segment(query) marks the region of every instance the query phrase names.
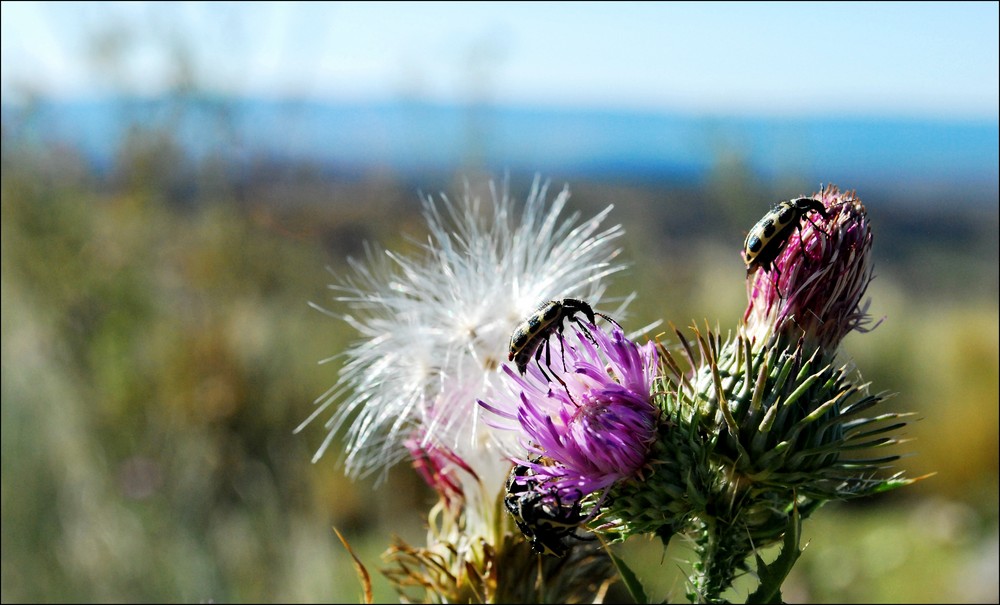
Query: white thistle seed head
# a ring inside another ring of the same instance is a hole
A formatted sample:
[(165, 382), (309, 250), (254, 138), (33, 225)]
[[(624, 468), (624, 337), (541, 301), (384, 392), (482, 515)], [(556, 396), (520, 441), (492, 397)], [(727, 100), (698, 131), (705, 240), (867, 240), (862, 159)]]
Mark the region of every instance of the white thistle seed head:
[[(348, 307), (345, 313), (332, 313), (358, 330), (359, 338), (343, 353), (345, 361), (336, 384), (316, 401), (318, 408), (295, 430), (299, 431), (331, 406), (336, 408), (325, 426), (329, 433), (313, 459), (319, 460), (337, 434), (346, 436), (345, 469), (350, 476), (360, 477), (387, 468), (410, 455), (404, 441), (418, 434), (424, 443), (447, 448), (477, 471), (480, 480), (491, 485), (495, 474), (501, 486), (509, 465), (502, 454), (518, 447), (516, 443), (504, 444), (482, 421), (477, 399), (489, 399), (498, 382), (498, 371), (506, 356), (511, 331), (543, 301), (568, 297), (583, 298), (596, 305), (604, 291), (604, 278), (625, 268), (614, 260), (621, 250), (612, 243), (624, 233), (620, 225), (601, 229), (612, 207), (581, 223), (578, 212), (562, 216), (570, 192), (565, 188), (547, 205), (547, 185), (536, 178), (519, 216), (504, 182), (500, 192), (490, 183), (490, 200), (485, 204), (468, 190), (456, 204), (443, 195), (438, 203), (428, 196), (422, 200), (430, 235), (417, 254), (406, 256), (388, 251), (378, 254), (368, 247), (365, 262), (349, 259), (353, 275), (330, 287), (341, 294), (334, 299)], [(478, 469), (481, 462), (492, 469)]]

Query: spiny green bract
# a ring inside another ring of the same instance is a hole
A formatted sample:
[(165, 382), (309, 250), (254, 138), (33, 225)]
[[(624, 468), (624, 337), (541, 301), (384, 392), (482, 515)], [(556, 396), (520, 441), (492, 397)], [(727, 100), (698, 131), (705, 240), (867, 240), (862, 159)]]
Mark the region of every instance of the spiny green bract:
[[(898, 475), (879, 479), (879, 472), (900, 456), (879, 451), (898, 442), (891, 434), (903, 427), (906, 414), (888, 413), (871, 416), (865, 414), (887, 398), (885, 394), (867, 394), (867, 385), (853, 381), (849, 367), (833, 365), (817, 351), (804, 351), (800, 342), (786, 347), (776, 341), (756, 349), (746, 337), (737, 336), (724, 341), (709, 330), (704, 333), (694, 330), (694, 345), (678, 330), (681, 360), (661, 346), (663, 373), (655, 398), (662, 411), (660, 431), (645, 474), (612, 487), (594, 527), (618, 540), (637, 533), (658, 535), (666, 542), (675, 533), (692, 529), (715, 548), (731, 550), (733, 559), (743, 561), (753, 550), (781, 540), (795, 506), (803, 519), (827, 500), (854, 498), (906, 484)], [(711, 535), (725, 535), (732, 545), (712, 541)]]

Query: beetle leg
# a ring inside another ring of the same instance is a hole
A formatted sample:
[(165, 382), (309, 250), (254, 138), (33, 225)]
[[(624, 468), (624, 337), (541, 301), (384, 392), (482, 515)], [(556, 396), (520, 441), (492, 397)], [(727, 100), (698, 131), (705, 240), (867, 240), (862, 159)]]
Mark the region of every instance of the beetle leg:
[[(553, 378), (562, 385), (567, 395), (572, 403), (577, 406), (579, 405), (575, 400), (569, 390), (567, 384), (556, 372), (552, 371), (550, 364), (550, 348), (549, 339), (546, 338), (544, 342), (536, 352), (535, 357), (536, 363), (547, 382), (551, 382)], [(545, 357), (545, 361), (544, 366), (547, 366), (552, 374), (551, 376), (546, 372), (541, 361), (542, 347), (544, 347)], [(560, 340), (560, 344), (562, 344), (562, 333), (557, 333)]]
[(607, 321), (621, 329), (623, 329), (623, 327), (615, 320), (606, 314), (594, 312), (596, 313), (594, 314), (603, 318)]
[(547, 382), (551, 382), (552, 378), (545, 372), (545, 368), (542, 364), (541, 358), (544, 348), (545, 358), (545, 364), (551, 371), (550, 363), (549, 340), (546, 338), (536, 351), (534, 356), (536, 363)]

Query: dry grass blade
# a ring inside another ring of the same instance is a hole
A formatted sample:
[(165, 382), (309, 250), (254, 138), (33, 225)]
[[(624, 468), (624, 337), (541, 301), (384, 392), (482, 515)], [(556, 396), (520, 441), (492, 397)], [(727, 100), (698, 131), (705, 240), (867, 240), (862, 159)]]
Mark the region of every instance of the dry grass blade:
[(352, 558), (360, 580), (361, 580), (364, 596), (363, 603), (370, 604), (374, 602), (370, 575), (364, 565), (355, 553), (343, 535), (334, 527), (333, 529), (339, 539)]

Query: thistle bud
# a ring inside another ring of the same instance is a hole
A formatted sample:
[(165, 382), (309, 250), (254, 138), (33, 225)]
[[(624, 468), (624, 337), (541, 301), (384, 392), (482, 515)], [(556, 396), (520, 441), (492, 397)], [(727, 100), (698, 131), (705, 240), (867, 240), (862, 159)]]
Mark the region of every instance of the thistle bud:
[[(900, 456), (883, 451), (900, 441), (897, 435), (909, 414), (871, 411), (888, 396), (869, 392), (850, 364), (835, 363), (837, 348), (848, 331), (867, 329), (868, 320), (862, 300), (873, 273), (870, 257), (872, 235), (864, 206), (855, 195), (830, 186), (813, 198), (800, 198), (777, 205), (751, 230), (744, 247), (749, 303), (738, 333), (724, 338), (714, 330), (694, 328), (693, 338), (677, 330), (677, 348), (660, 347), (661, 376), (656, 381), (654, 400), (662, 412), (658, 437), (651, 451), (646, 475), (617, 483), (609, 492), (597, 531), (604, 529), (624, 538), (637, 533), (653, 534), (667, 542), (676, 532), (692, 534), (698, 558), (690, 578), (692, 600), (715, 603), (738, 575), (749, 570), (750, 556), (760, 548), (782, 542), (789, 551), (797, 549), (797, 525), (827, 501), (854, 498), (895, 488), (915, 481), (882, 472)], [(773, 586), (784, 577), (766, 573)]]
[(787, 240), (772, 242), (781, 246), (780, 253), (766, 266), (752, 268), (747, 277), (748, 304), (743, 319), (745, 334), (759, 345), (777, 337), (789, 345), (802, 337), (806, 348), (819, 348), (832, 356), (845, 335), (852, 330), (866, 330), (870, 320), (863, 297), (872, 278), (871, 246), (872, 235), (865, 207), (854, 191), (842, 192), (833, 184), (814, 196), (825, 210), (825, 217), (819, 212), (803, 213), (786, 235)]

